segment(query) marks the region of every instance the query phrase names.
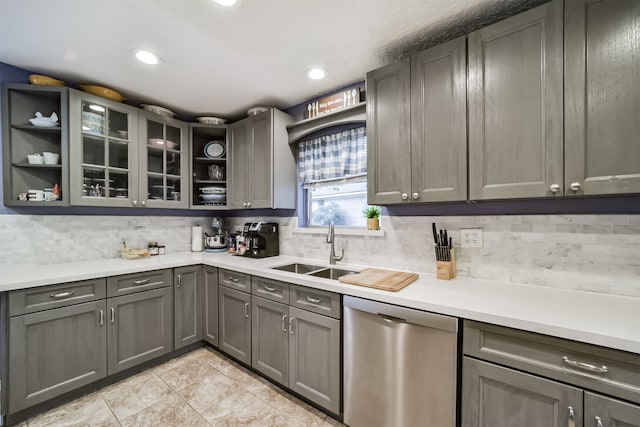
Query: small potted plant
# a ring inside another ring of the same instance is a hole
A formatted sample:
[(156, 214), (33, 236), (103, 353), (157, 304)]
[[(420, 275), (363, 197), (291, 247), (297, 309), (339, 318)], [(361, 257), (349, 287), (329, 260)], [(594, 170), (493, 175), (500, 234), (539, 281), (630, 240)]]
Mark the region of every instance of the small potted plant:
[(373, 205), (371, 206), (367, 206), (363, 211), (364, 216), (367, 218), (367, 230), (380, 230), (379, 218), (381, 213), (381, 207)]

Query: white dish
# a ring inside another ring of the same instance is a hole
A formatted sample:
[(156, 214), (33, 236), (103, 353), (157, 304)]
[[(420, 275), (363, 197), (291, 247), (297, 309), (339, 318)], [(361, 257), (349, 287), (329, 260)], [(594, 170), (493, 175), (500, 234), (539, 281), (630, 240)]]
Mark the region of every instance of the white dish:
[(266, 107), (256, 107), (251, 109), (247, 111), (248, 116), (253, 116), (261, 113), (268, 110), (270, 108)]
[(27, 155), (29, 165), (30, 164), (43, 164), (44, 162), (44, 157), (38, 153), (30, 155)]
[(226, 195), (222, 194), (202, 194), (198, 196), (205, 202), (218, 201), (225, 201), (226, 199)]
[(204, 149), (204, 153), (206, 157), (213, 158), (219, 158), (225, 156), (225, 146), (223, 142), (219, 141), (210, 141), (205, 145)]
[(199, 190), (204, 194), (226, 194), (226, 188), (218, 187), (203, 187)]
[(205, 116), (196, 118), (197, 121), (202, 124), (216, 125), (220, 125), (225, 124), (226, 120), (221, 118), (215, 117), (203, 117)]
[(145, 104), (141, 104), (141, 106), (143, 110), (151, 112), (158, 115), (167, 117), (171, 117), (171, 118), (176, 116), (176, 113), (166, 108), (160, 106)]
[(160, 149), (162, 149), (163, 145), (166, 145), (167, 150), (168, 149), (175, 149), (177, 145), (176, 143), (169, 140), (150, 138), (147, 143), (148, 146)]
[(48, 118), (35, 118), (29, 119), (30, 123), (34, 126), (39, 127), (57, 127), (58, 123)]

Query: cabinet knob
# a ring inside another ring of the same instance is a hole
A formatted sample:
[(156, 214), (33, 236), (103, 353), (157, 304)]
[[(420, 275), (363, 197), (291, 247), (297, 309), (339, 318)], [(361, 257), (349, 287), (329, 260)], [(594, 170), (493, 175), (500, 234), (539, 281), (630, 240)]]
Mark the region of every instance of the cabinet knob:
[(407, 200), (408, 198), (408, 194), (406, 193), (402, 193), (401, 197), (403, 201), (404, 200)]
[(138, 204), (137, 200), (133, 200), (132, 202), (133, 206), (137, 206)]
[(581, 188), (581, 184), (578, 182), (572, 182), (570, 185), (571, 190), (576, 191), (577, 191)]
[(559, 192), (560, 186), (559, 184), (553, 184), (551, 185), (550, 186), (550, 191), (553, 193)]
[(251, 207), (251, 202), (248, 202), (246, 203), (247, 207)]
[(413, 199), (416, 200), (419, 198), (419, 193), (413, 193), (412, 196)]
[(142, 202), (141, 200), (141, 204), (144, 208), (146, 206), (146, 202), (144, 199)]
[(247, 207), (247, 202), (243, 202), (243, 207)]

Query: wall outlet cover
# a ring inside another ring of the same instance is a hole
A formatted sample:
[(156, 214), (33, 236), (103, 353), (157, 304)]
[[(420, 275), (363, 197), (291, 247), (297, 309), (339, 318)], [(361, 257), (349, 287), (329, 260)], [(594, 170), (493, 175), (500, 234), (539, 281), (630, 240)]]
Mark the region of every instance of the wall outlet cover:
[(483, 229), (460, 229), (461, 237), (461, 247), (466, 248), (483, 248)]

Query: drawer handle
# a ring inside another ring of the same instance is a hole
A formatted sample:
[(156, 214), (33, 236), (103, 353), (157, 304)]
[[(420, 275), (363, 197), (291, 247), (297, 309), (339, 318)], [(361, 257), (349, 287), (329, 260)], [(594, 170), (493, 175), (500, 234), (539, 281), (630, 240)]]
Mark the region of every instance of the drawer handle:
[(597, 427), (604, 427), (604, 425), (602, 421), (601, 417), (597, 416), (596, 415), (595, 420), (597, 423)]
[(133, 285), (141, 285), (146, 284), (150, 282), (150, 278), (145, 278), (147, 279), (142, 279), (133, 281)]
[(574, 408), (570, 406), (568, 408), (569, 413), (568, 416), (568, 427), (575, 427), (575, 417)]
[(103, 326), (104, 324), (104, 310), (100, 309), (99, 312), (100, 317), (99, 318), (99, 326)]
[(229, 276), (229, 280), (232, 282), (234, 282), (234, 283), (239, 281), (239, 279), (233, 276)]
[(50, 294), (50, 297), (53, 298), (64, 298), (72, 296), (74, 293), (73, 289), (69, 291), (54, 293)]
[(289, 331), (290, 335), (292, 335), (294, 334), (293, 323), (292, 323), (295, 318), (294, 317), (290, 317), (289, 322)]
[(264, 289), (270, 292), (272, 292), (276, 291), (276, 288), (275, 287), (271, 287), (266, 285), (264, 285)]
[(307, 296), (306, 295), (306, 300), (311, 303), (317, 304), (321, 302), (321, 298), (314, 298)]
[(286, 314), (282, 316), (282, 326), (281, 324), (282, 331), (286, 333), (287, 332), (286, 323), (286, 318), (288, 317)]
[(244, 308), (244, 314), (246, 318), (249, 318), (249, 303), (245, 303)]
[(604, 365), (598, 366), (591, 364), (577, 361), (569, 359), (568, 357), (564, 356), (563, 361), (570, 366), (585, 370), (592, 372), (601, 373), (607, 373), (609, 368)]

